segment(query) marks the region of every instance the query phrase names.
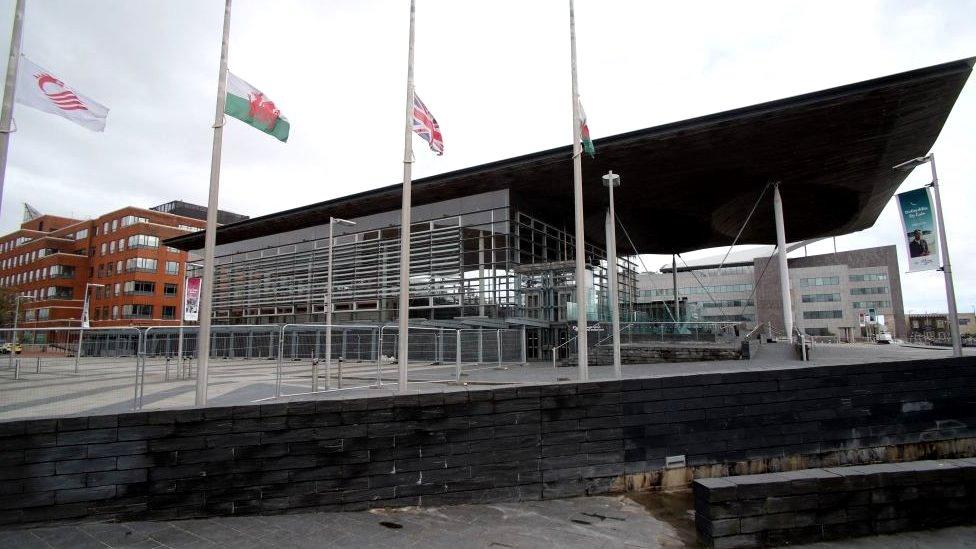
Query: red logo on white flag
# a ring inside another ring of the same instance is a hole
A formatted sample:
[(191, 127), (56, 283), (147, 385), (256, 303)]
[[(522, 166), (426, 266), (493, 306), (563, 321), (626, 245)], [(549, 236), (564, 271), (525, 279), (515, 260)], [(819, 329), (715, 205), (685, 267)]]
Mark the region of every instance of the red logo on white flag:
[(47, 73), (41, 73), (35, 75), (38, 87), (49, 99), (53, 103), (59, 108), (66, 111), (77, 110), (89, 110), (75, 93), (69, 90), (65, 89), (63, 82)]
[(21, 56), (17, 78), (15, 99), (17, 103), (66, 118), (90, 130), (99, 132), (104, 130), (109, 109), (67, 85), (48, 70), (35, 64), (26, 57)]

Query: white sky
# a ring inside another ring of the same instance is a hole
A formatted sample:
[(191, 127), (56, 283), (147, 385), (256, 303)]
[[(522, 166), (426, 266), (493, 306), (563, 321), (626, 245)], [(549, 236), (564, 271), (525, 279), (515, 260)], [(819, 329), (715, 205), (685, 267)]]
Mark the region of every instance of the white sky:
[[(577, 0), (577, 24), (580, 90), (593, 136), (597, 138), (976, 55), (976, 1), (904, 2), (664, 2), (612, 0)], [(223, 2), (218, 0), (28, 0), (23, 52), (76, 89), (111, 108), (105, 134), (92, 133), (68, 121), (18, 106), (0, 220), (3, 234), (19, 226), (24, 200), (45, 213), (88, 218), (127, 205), (150, 207), (176, 198), (206, 205)], [(399, 182), (401, 173), (409, 0), (234, 1), (230, 49), (230, 70), (267, 93), (293, 125), (287, 145), (231, 119), (224, 133), (220, 208), (256, 216)], [(417, 0), (416, 89), (440, 123), (447, 144), (444, 157), (436, 157), (415, 141), (415, 178), (568, 144), (571, 140), (568, 15), (566, 0)], [(958, 303), (962, 312), (976, 309), (976, 183), (976, 82), (969, 82), (933, 150), (937, 154)], [(946, 310), (941, 272), (902, 275), (906, 311)], [(896, 209), (890, 203), (874, 228), (838, 239), (839, 250), (894, 243), (900, 231)], [(14, 0), (0, 0), (0, 28), (5, 35), (11, 26)], [(919, 187), (928, 181), (924, 167), (912, 175), (901, 190)], [(649, 255), (647, 265), (655, 269), (671, 258)], [(810, 247), (810, 254), (832, 250), (827, 241)], [(904, 249), (899, 249), (903, 270), (908, 270)]]

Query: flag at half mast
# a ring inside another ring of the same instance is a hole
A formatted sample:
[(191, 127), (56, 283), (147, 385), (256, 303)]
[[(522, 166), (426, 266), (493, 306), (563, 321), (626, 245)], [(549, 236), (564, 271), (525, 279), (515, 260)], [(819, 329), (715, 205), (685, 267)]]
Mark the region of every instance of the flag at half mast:
[(580, 132), (583, 150), (592, 158), (595, 157), (595, 148), (591, 139), (586, 117), (582, 104), (577, 97), (579, 107), (580, 125)]
[(431, 149), (439, 156), (443, 154), (444, 150), (444, 145), (439, 126), (436, 120), (421, 100), (414, 92), (413, 125), (413, 131), (422, 138), (427, 141)]
[(271, 100), (262, 92), (228, 71), (227, 76), (227, 92), (224, 112), (229, 115), (242, 121), (253, 127), (273, 136), (283, 142), (287, 142), (291, 125)]

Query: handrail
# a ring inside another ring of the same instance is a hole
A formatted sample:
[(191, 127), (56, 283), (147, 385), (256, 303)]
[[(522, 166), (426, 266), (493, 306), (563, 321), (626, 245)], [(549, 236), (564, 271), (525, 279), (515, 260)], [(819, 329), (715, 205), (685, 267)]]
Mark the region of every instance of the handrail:
[(578, 335), (574, 335), (574, 336), (565, 342), (552, 348), (552, 351), (556, 351), (556, 350), (561, 348), (578, 339)]
[(761, 333), (761, 330), (764, 329), (767, 323), (765, 322), (761, 322), (754, 328), (747, 333), (743, 338), (744, 340), (748, 340), (758, 333)]
[(552, 355), (552, 363), (553, 365), (555, 378), (554, 381), (558, 381), (558, 374), (556, 374), (557, 370), (556, 360), (557, 356), (557, 350), (578, 339), (578, 335), (576, 335), (561, 344), (551, 348)]
[(801, 348), (801, 361), (808, 361), (806, 342), (806, 334), (800, 331), (798, 327), (794, 324), (793, 329), (794, 335), (796, 336)]
[[(594, 346), (598, 346), (604, 342), (613, 338), (614, 334), (612, 333), (604, 338), (598, 341)], [(620, 328), (618, 333), (622, 333), (635, 325), (635, 323), (630, 323), (625, 326)]]

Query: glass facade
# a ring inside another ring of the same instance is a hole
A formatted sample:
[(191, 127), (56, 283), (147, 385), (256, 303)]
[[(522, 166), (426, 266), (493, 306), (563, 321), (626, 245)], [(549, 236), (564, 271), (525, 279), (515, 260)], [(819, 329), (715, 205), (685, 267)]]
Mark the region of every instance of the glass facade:
[[(410, 319), (445, 325), (485, 318), (526, 326), (529, 356), (541, 357), (541, 350), (566, 337), (575, 316), (574, 238), (570, 233), (517, 208), (506, 189), (413, 207), (411, 228)], [(218, 246), (213, 299), (215, 322), (240, 324), (324, 322), (329, 253), (328, 223), (321, 225)], [(399, 210), (354, 218), (356, 226), (335, 226), (335, 245), (333, 253), (333, 323), (391, 323), (398, 319), (400, 228)], [(587, 244), (587, 317), (593, 321), (609, 319), (606, 258), (603, 249)], [(636, 265), (628, 258), (620, 258), (617, 265), (622, 316), (627, 319), (635, 290)]]

